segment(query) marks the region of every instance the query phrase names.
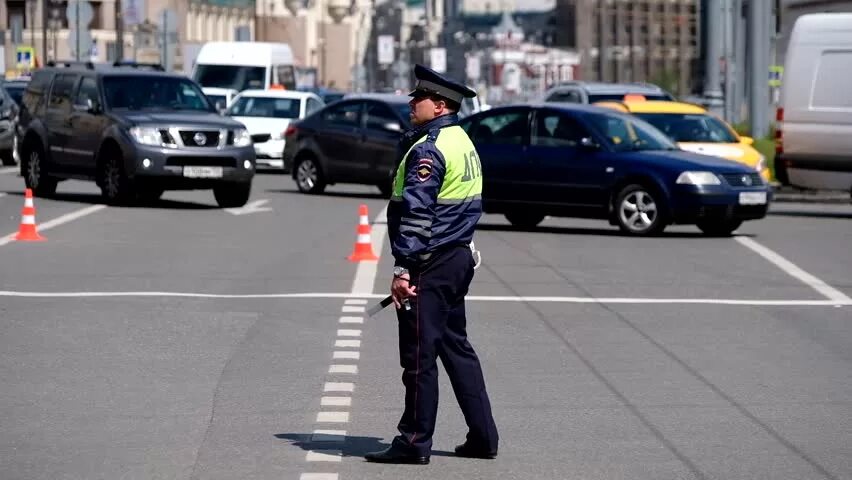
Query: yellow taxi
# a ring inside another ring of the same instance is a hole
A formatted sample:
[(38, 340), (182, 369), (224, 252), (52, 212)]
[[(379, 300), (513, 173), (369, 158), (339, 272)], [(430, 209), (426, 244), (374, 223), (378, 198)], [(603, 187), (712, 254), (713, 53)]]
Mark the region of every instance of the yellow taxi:
[(727, 123), (713, 115), (700, 106), (686, 103), (670, 101), (647, 101), (641, 98), (630, 97), (622, 101), (602, 101), (594, 104), (620, 111), (630, 113), (646, 121), (664, 133), (677, 143), (681, 149), (697, 153), (721, 157), (751, 166), (758, 171), (766, 182), (770, 182), (770, 173), (765, 158), (753, 146), (753, 138), (738, 135)]

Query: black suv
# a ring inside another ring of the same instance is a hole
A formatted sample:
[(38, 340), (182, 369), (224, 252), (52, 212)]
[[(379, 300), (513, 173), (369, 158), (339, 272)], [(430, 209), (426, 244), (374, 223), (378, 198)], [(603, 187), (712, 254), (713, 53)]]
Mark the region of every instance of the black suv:
[(157, 200), (165, 190), (212, 189), (220, 207), (240, 207), (248, 201), (255, 170), (255, 152), (248, 132), (240, 122), (219, 115), (195, 82), (183, 76), (166, 73), (157, 65), (116, 63), (111, 65), (67, 63), (55, 64), (51, 62), (45, 68), (35, 71), (23, 97), (18, 142), (21, 170), (27, 186), (42, 196), (54, 194), (59, 180), (71, 178), (96, 181), (108, 203), (125, 203)]

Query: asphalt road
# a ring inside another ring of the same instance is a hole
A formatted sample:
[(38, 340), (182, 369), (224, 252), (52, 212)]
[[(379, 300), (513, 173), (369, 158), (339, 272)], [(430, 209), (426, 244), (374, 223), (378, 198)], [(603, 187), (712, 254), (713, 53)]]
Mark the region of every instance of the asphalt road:
[[(390, 309), (366, 320), (361, 311), (386, 293), (392, 266), (380, 214), (385, 204), (373, 188), (336, 186), (323, 196), (301, 196), (286, 175), (260, 175), (253, 190), (254, 209), (220, 211), (209, 192), (168, 193), (157, 206), (142, 208), (102, 207), (93, 185), (72, 181), (61, 184), (56, 199), (36, 199), (37, 219), (46, 242), (25, 244), (1, 239), (17, 230), (23, 199), (21, 178), (0, 172), (0, 477), (4, 479), (531, 479), (852, 479), (852, 314), (852, 205), (776, 204), (769, 218), (745, 224), (734, 238), (704, 239), (694, 227), (673, 227), (660, 239), (625, 238), (604, 222), (549, 218), (536, 231), (513, 231), (501, 217), (485, 216), (475, 240), (484, 257), (468, 300), (470, 337), (482, 361), (501, 438), (499, 458), (491, 461), (454, 458), (450, 452), (465, 436), (464, 424), (445, 375), (432, 463), (427, 466), (383, 466), (363, 462), (362, 454), (388, 445), (403, 406), (395, 320)], [(361, 203), (377, 218), (372, 235), (381, 256), (379, 263), (349, 263)]]

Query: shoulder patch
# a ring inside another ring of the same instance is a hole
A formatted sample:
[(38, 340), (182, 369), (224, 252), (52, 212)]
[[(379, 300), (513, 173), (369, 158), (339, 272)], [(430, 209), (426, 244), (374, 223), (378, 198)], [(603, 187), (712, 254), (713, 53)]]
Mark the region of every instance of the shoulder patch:
[(433, 170), (433, 163), (432, 159), (426, 158), (422, 158), (417, 161), (415, 169), (417, 177), (420, 182), (424, 182), (430, 178)]

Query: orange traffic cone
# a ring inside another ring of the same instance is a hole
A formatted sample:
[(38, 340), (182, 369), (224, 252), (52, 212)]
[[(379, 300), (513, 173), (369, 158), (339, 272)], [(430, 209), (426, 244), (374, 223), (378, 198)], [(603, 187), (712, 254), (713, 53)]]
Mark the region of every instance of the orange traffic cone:
[(16, 235), (15, 240), (20, 241), (43, 241), (47, 239), (37, 232), (35, 219), (36, 211), (34, 206), (32, 190), (28, 188), (25, 191), (25, 204), (21, 215), (21, 221), (18, 234)]
[(362, 204), (359, 208), (359, 224), (357, 230), (358, 235), (353, 252), (348, 258), (351, 262), (364, 261), (374, 261), (379, 259), (372, 250), (371, 229), (367, 206)]

